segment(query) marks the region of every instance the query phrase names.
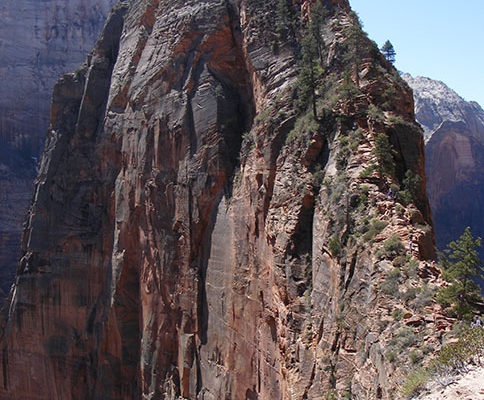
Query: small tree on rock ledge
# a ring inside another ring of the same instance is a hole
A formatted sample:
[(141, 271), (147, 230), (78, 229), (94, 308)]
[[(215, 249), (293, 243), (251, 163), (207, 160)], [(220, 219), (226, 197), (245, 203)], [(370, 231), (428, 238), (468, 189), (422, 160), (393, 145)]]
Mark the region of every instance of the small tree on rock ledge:
[(392, 44), (389, 40), (387, 40), (382, 47), (381, 50), (386, 59), (393, 64), (395, 64), (394, 63), (396, 59), (396, 53)]

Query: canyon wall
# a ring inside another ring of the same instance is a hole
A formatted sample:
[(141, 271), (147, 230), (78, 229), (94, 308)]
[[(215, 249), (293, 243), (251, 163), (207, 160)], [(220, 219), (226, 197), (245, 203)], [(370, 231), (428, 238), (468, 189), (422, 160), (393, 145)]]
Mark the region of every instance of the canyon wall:
[[(286, 11), (277, 0), (183, 1), (134, 0), (116, 6), (94, 50), (82, 68), (63, 77), (54, 88), (49, 131), (34, 190), (34, 201), (23, 233), (21, 258), (13, 290), (2, 315), (0, 397), (7, 399), (322, 399), (333, 393), (348, 394), (358, 399), (391, 399), (408, 372), (412, 343), (436, 348), (447, 321), (437, 315), (431, 302), (417, 303), (402, 294), (424, 283), (432, 287), (438, 275), (431, 263), (435, 255), (430, 211), (426, 197), (422, 130), (414, 121), (412, 92), (361, 29), (346, 0), (323, 1), (325, 13), (316, 29), (304, 30), (313, 18), (309, 2), (285, 3)], [(319, 43), (318, 68), (311, 66), (315, 114), (302, 97), (305, 44), (301, 45), (304, 32)], [(422, 176), (408, 203), (400, 203), (387, 193), (389, 187), (402, 187), (407, 171)], [(391, 358), (386, 350), (405, 333), (415, 338)], [(386, 156), (376, 150), (386, 145)]]
[(65, 73), (75, 70), (81, 65), (97, 39), (110, 9), (115, 4), (115, 0), (77, 0), (73, 1), (63, 0), (34, 1), (30, 0), (4, 0), (0, 6), (0, 191), (0, 275), (0, 298), (5, 298), (13, 281), (15, 266), (18, 260), (22, 226), (31, 199), (33, 183), (36, 174), (37, 160), (42, 149), (49, 122), (49, 110), (52, 91), (55, 82)]
[(426, 140), (426, 168), (428, 180), (427, 190), (434, 220), (437, 246), (442, 249), (451, 241), (459, 237), (469, 225), (474, 235), (484, 237), (484, 110), (475, 102), (467, 102), (454, 91), (441, 82), (421, 77), (414, 78), (405, 73), (404, 78), (412, 88), (414, 92), (417, 119), (424, 129)]

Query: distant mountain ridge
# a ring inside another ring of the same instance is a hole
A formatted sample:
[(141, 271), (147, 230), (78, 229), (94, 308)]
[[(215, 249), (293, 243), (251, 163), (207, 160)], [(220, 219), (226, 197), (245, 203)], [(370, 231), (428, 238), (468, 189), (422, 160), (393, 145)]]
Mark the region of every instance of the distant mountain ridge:
[(427, 142), (443, 122), (464, 122), (470, 130), (471, 135), (480, 141), (484, 140), (484, 111), (477, 102), (465, 100), (443, 82), (424, 77), (413, 77), (407, 73), (402, 76), (414, 91), (415, 109), (417, 119), (424, 129), (424, 137)]
[(427, 189), (434, 219), (437, 246), (441, 249), (449, 242), (461, 235), (466, 226), (470, 226), (474, 235), (484, 236), (484, 111), (478, 103), (466, 101), (454, 91), (442, 82), (422, 77), (415, 78), (408, 74), (402, 75), (414, 92), (416, 119), (424, 127), (426, 161)]

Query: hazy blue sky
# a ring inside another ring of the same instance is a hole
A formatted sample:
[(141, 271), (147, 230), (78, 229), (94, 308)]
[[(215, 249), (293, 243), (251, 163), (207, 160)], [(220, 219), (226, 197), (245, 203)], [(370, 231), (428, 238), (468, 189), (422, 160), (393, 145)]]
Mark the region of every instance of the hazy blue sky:
[(459, 2), (455, 0), (350, 0), (351, 7), (358, 13), (363, 23), (363, 28), (380, 47), (388, 39), (393, 43), (397, 54), (395, 66), (400, 70), (416, 76), (423, 76), (442, 81), (467, 100), (477, 101), (484, 109), (484, 0), (464, 0)]

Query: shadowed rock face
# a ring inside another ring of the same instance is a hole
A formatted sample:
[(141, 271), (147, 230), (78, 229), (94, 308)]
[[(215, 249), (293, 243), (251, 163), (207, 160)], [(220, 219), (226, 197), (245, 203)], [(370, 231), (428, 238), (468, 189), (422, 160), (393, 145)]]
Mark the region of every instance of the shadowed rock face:
[[(291, 39), (274, 47), (276, 0), (222, 2), (137, 0), (116, 7), (92, 55), (80, 70), (61, 79), (54, 89), (50, 128), (35, 187), (34, 202), (23, 236), (22, 254), (15, 285), (4, 313), (0, 383), (0, 398), (45, 399), (323, 399), (328, 390), (350, 391), (361, 398), (390, 398), (408, 360), (392, 365), (384, 357), (384, 347), (395, 332), (390, 313), (400, 300), (381, 293), (378, 286), (392, 266), (389, 254), (374, 254), (391, 235), (406, 243), (411, 236), (415, 247), (412, 254), (421, 276), (430, 277), (427, 260), (434, 257), (432, 230), (421, 226), (431, 221), (425, 188), (422, 132), (415, 123), (410, 89), (364, 36), (360, 39), (366, 52), (356, 64), (358, 94), (348, 100), (344, 95), (324, 113), (319, 104), (319, 123), (295, 105), (297, 43)], [(356, 23), (346, 1), (324, 1), (329, 13), (321, 30), (327, 48), (328, 84), (341, 82), (347, 27)], [(360, 177), (365, 167), (375, 162), (372, 150), (377, 134), (387, 134), (395, 149), (395, 177), (382, 179), (376, 172)], [(389, 183), (400, 183), (407, 168), (423, 176), (415, 207), (397, 205), (385, 195)], [(395, 89), (391, 104), (377, 119), (366, 113), (370, 104), (378, 108), (384, 89), (381, 82)], [(384, 229), (372, 239), (362, 239), (370, 216), (386, 221)], [(432, 318), (417, 328), (422, 337), (436, 333)], [(306, 18), (307, 3), (291, 7), (295, 20)]]
[(22, 226), (25, 219), (35, 177), (35, 167), (34, 160), (24, 154), (19, 149), (5, 145), (0, 148), (0, 251), (0, 297), (2, 300), (6, 298), (14, 279), (15, 273), (15, 267), (18, 261)]
[(98, 37), (110, 9), (115, 4), (115, 0), (78, 0), (74, 1), (58, 0), (33, 1), (29, 0), (5, 0), (0, 7), (0, 93), (0, 138), (2, 145), (8, 144), (21, 150), (28, 155), (38, 156), (42, 148), (49, 121), (49, 107), (53, 84), (65, 73), (77, 69), (93, 46)]
[(422, 125), (426, 133), (426, 153), (427, 189), (434, 221), (437, 246), (442, 249), (451, 241), (459, 237), (468, 225), (474, 234), (483, 237), (484, 233), (484, 184), (484, 112), (476, 102), (467, 102), (441, 82), (421, 77), (414, 78), (405, 73), (404, 78), (413, 89), (415, 98), (416, 118)]
[(18, 259), (22, 226), (31, 199), (33, 183), (36, 173), (37, 159), (42, 148), (49, 123), (49, 108), (51, 95), (54, 84), (64, 73), (74, 70), (81, 65), (88, 51), (92, 50), (111, 7), (115, 4), (115, 0), (96, 1), (92, 0), (46, 0), (42, 1), (22, 0), (4, 0), (0, 6), (0, 191), (0, 298), (5, 298), (12, 284)]

